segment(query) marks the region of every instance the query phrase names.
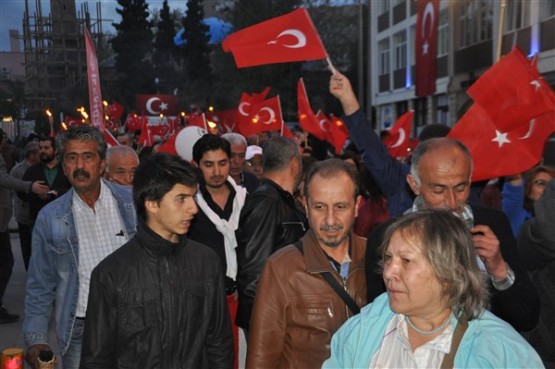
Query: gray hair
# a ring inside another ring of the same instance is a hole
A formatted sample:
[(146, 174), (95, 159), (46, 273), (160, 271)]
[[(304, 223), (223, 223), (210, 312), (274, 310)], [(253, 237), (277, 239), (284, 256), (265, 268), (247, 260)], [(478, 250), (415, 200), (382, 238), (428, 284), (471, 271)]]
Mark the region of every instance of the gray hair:
[(387, 228), (381, 248), (382, 259), (394, 234), (398, 234), (405, 241), (420, 248), (423, 256), (430, 264), (433, 272), (443, 289), (440, 297), (447, 297), (448, 305), (456, 316), (469, 320), (479, 317), (488, 306), (488, 290), (485, 277), (477, 265), (476, 256), (471, 234), (462, 220), (450, 211), (442, 210), (427, 209), (403, 215), (395, 221)]
[(92, 141), (97, 144), (97, 151), (102, 161), (106, 158), (107, 144), (103, 134), (95, 127), (84, 125), (74, 127), (69, 129), (69, 130), (58, 135), (57, 139), (58, 155), (58, 159), (62, 162), (67, 142), (73, 140), (86, 141), (84, 142)]
[(302, 162), (302, 156), (298, 146), (292, 139), (281, 136), (280, 136), (269, 139), (266, 143), (263, 150), (263, 166), (264, 172), (279, 171), (285, 169), (294, 158), (296, 158), (301, 166)]
[(32, 155), (31, 154), (37, 153), (39, 150), (39, 143), (34, 141), (31, 141), (26, 144), (23, 151), (24, 157), (25, 158), (27, 159), (28, 158)]
[(310, 183), (315, 176), (320, 175), (323, 179), (336, 177), (342, 173), (346, 174), (351, 180), (354, 186), (354, 199), (356, 200), (360, 193), (358, 172), (354, 166), (340, 159), (333, 158), (322, 161), (316, 162), (310, 166), (304, 180), (304, 186), (305, 196), (307, 199), (310, 197), (309, 188)]
[(247, 146), (247, 141), (244, 136), (238, 133), (233, 132), (229, 132), (222, 135), (220, 137), (224, 139), (230, 143), (230, 145), (241, 145), (241, 144), (245, 145), (245, 149)]
[(423, 156), (428, 153), (431, 153), (438, 150), (448, 148), (457, 148), (467, 157), (470, 164), (470, 174), (473, 170), (473, 163), (471, 153), (465, 145), (459, 141), (453, 138), (440, 137), (438, 138), (432, 138), (422, 141), (418, 144), (411, 157), (411, 163), (410, 172), (419, 188), (421, 185), (421, 181), (419, 171), (420, 162)]
[(136, 152), (130, 147), (126, 145), (120, 145), (116, 146), (113, 146), (107, 149), (106, 156), (107, 161), (106, 172), (109, 172), (110, 163), (110, 159), (111, 159), (113, 155), (118, 155), (122, 157), (126, 157), (133, 156), (137, 161), (137, 165), (139, 162), (139, 158)]

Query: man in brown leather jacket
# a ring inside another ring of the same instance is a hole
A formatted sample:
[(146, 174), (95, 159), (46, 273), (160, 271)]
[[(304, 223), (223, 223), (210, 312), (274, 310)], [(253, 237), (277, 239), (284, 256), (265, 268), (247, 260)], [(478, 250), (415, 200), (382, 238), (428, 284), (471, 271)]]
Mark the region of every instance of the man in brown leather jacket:
[(337, 283), (339, 289), (343, 288), (360, 308), (366, 303), (366, 287), (364, 261), (366, 240), (354, 234), (352, 230), (360, 200), (357, 173), (349, 164), (337, 159), (331, 159), (315, 164), (309, 171), (305, 180), (306, 208), (310, 229), (299, 243), (288, 246), (274, 253), (268, 260), (258, 284), (249, 337), (247, 356), (247, 368), (320, 368), (323, 362), (329, 355), (329, 347), (332, 335), (354, 312), (324, 277), (326, 271)]

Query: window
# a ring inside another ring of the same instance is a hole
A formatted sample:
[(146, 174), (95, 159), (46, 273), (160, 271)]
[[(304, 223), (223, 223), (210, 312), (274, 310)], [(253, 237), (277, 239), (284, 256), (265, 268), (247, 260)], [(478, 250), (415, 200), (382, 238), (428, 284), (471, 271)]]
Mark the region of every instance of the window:
[(384, 75), (389, 73), (390, 71), (390, 52), (389, 39), (386, 39), (379, 42), (379, 52), (380, 56), (379, 73), (380, 75)]
[(436, 119), (435, 123), (442, 124), (448, 124), (448, 98), (446, 94), (441, 94), (437, 96), (436, 105)]
[(380, 15), (388, 11), (390, 6), (390, 1), (388, 0), (379, 0), (378, 7), (378, 15)]
[(437, 49), (437, 56), (441, 56), (449, 53), (449, 30), (448, 17), (448, 13), (447, 9), (443, 9), (440, 13), (438, 28)]
[(466, 47), (484, 41), (492, 39), (493, 15), (493, 2), (486, 0), (477, 0), (469, 2), (463, 4), (461, 10), (460, 22), (461, 32), (460, 47)]
[(407, 65), (407, 40), (405, 31), (401, 31), (393, 36), (393, 39), (395, 51), (395, 70), (405, 69)]
[(555, 1), (541, 1), (540, 4), (540, 16), (542, 21), (548, 18), (555, 16)]
[[(504, 31), (507, 32), (513, 31), (530, 25), (530, 0), (507, 0), (505, 12), (505, 24)], [(547, 3), (553, 3), (553, 1), (547, 1)]]

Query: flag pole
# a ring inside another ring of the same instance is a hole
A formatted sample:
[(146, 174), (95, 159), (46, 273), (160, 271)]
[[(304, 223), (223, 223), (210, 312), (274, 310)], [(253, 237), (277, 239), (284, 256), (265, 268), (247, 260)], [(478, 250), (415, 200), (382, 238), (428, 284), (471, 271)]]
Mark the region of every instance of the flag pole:
[(326, 59), (326, 60), (328, 64), (328, 69), (333, 73), (331, 74), (336, 75), (336, 70), (331, 61), (330, 57), (328, 56)]
[(284, 122), (282, 113), (280, 97), (278, 94), (277, 96), (279, 111), (281, 119), (281, 130), (280, 135), (283, 136), (283, 130)]
[(502, 44), (503, 32), (505, 20), (506, 0), (501, 0), (500, 9), (499, 19), (498, 30), (496, 50), (494, 64), (499, 61), (501, 56)]
[(203, 123), (204, 123), (204, 127), (207, 133), (208, 132), (209, 132), (206, 119), (205, 117), (205, 113), (203, 111), (202, 115)]

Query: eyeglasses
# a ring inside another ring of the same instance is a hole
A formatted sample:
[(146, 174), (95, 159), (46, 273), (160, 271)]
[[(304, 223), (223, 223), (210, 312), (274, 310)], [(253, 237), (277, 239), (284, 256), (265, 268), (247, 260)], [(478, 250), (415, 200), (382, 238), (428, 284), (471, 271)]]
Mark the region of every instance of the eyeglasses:
[(533, 180), (532, 184), (542, 188), (545, 188), (547, 185), (548, 181), (547, 181), (543, 179)]

